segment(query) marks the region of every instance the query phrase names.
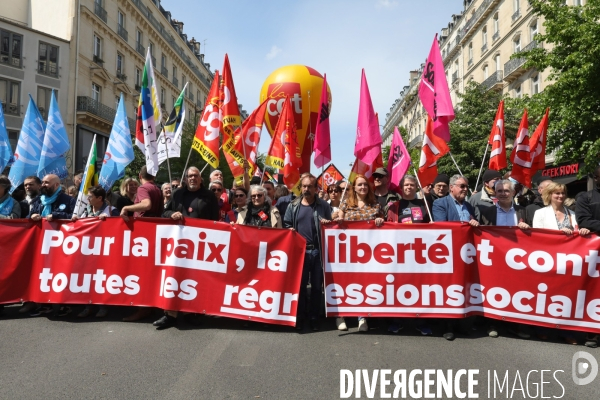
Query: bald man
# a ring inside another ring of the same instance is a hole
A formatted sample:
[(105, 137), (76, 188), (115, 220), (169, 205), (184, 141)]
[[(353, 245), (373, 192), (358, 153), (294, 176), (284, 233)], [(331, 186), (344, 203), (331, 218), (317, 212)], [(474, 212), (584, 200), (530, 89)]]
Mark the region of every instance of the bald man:
[(65, 219), (70, 220), (72, 216), (76, 203), (76, 199), (71, 197), (62, 191), (60, 184), (60, 178), (56, 175), (50, 174), (43, 177), (40, 191), (41, 195), (35, 198), (31, 203), (30, 211), (28, 218), (34, 221), (40, 221), (43, 217), (48, 221), (55, 219)]

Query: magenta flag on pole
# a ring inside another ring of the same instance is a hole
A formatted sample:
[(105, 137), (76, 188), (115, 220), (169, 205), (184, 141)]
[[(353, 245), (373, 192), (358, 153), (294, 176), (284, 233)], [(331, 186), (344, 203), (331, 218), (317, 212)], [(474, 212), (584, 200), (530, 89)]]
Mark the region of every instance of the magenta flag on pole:
[(434, 122), (434, 134), (447, 142), (450, 141), (449, 123), (455, 118), (455, 116), (447, 82), (443, 63), (438, 43), (436, 34), (427, 60), (425, 66), (419, 87), (419, 97), (424, 107)]
[(329, 114), (330, 110), (329, 105), (330, 104), (327, 89), (326, 73), (324, 76), (319, 109), (318, 122), (315, 133), (314, 150), (315, 154), (314, 163), (317, 168), (320, 168), (331, 162), (331, 150), (330, 133)]
[(407, 171), (411, 163), (409, 152), (407, 150), (397, 127), (395, 127), (394, 130), (392, 143), (389, 154), (387, 168), (389, 179), (389, 189), (400, 194), (402, 189), (399, 185), (400, 181)]
[(378, 120), (374, 111), (364, 69), (362, 71), (359, 111), (356, 138), (354, 154), (359, 160), (366, 164), (372, 164), (381, 152), (381, 146), (382, 140), (379, 128)]

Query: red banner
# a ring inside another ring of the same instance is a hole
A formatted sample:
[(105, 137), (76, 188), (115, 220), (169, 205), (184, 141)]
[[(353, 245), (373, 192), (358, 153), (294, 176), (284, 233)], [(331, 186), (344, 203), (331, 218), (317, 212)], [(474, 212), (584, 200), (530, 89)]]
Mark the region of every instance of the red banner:
[(522, 231), (516, 228), (500, 227), (471, 228), (469, 224), (451, 223), (439, 223), (418, 225), (386, 224), (379, 228), (368, 222), (356, 222), (330, 226), (323, 229), (326, 310), (328, 316), (383, 316), (460, 318), (471, 315), (477, 315), (534, 325), (600, 333), (600, 236), (581, 237), (576, 235), (569, 237), (560, 231), (540, 230)]
[(298, 295), (303, 265), (305, 242), (297, 232), (280, 229), (261, 229), (261, 233), (255, 232), (258, 228), (191, 219), (181, 223), (164, 219), (140, 219), (127, 223), (120, 218), (108, 218), (105, 222), (91, 217), (73, 223), (61, 222), (35, 222), (19, 220), (0, 222), (0, 251), (5, 255), (0, 270), (0, 303), (31, 301), (40, 303), (125, 305), (146, 306), (258, 321), (291, 326), (295, 325)]

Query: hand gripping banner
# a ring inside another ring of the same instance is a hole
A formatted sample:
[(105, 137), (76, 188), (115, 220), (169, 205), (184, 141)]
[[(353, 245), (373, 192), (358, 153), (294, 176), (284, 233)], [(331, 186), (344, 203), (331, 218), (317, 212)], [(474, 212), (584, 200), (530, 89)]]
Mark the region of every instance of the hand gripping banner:
[(295, 326), (298, 295), (303, 264), (305, 242), (300, 235), (289, 230), (248, 227), (208, 221), (188, 219), (182, 224), (166, 219), (140, 219), (127, 223), (120, 218), (108, 218), (105, 222), (92, 217), (74, 222), (35, 222), (20, 220), (0, 221), (0, 250), (7, 256), (0, 267), (0, 303), (31, 301), (42, 303), (127, 305), (148, 306), (285, 325)]
[(472, 228), (468, 224), (454, 223), (442, 223), (407, 225), (386, 223), (377, 229), (372, 221), (331, 225), (323, 229), (326, 310), (328, 316), (425, 317), (462, 318), (473, 314), (527, 324), (600, 333), (600, 236), (566, 236), (563, 232), (538, 229), (526, 231), (509, 227), (492, 227)]

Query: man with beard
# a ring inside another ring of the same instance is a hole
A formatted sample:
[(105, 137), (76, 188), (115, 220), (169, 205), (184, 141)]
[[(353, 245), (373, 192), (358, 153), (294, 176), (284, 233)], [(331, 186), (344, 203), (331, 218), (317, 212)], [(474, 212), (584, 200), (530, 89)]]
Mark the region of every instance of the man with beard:
[(400, 196), (397, 194), (388, 190), (388, 185), (389, 181), (387, 169), (383, 168), (377, 168), (373, 174), (374, 184), (374, 189), (375, 197), (381, 208), (384, 214), (384, 219), (387, 219), (388, 207), (394, 202), (400, 200)]
[(24, 183), (24, 188), (26, 192), (26, 200), (30, 205), (34, 199), (40, 194), (41, 184), (41, 180), (36, 176), (30, 176), (25, 178)]
[[(56, 175), (50, 174), (45, 176), (41, 181), (41, 195), (35, 198), (31, 203), (30, 212), (28, 216), (32, 221), (39, 221), (43, 218), (50, 222), (56, 219), (71, 219), (76, 204), (76, 200), (62, 191), (60, 184), (60, 178)], [(49, 313), (54, 309), (54, 314), (59, 317), (66, 316), (71, 312), (71, 308), (67, 306), (55, 305), (53, 307), (47, 306), (43, 306), (39, 308), (30, 315), (34, 316)], [(25, 313), (32, 310), (36, 305), (27, 303), (20, 309), (20, 313)]]
[[(187, 181), (186, 185), (174, 191), (169, 202), (167, 204), (162, 216), (165, 218), (170, 218), (174, 220), (181, 220), (185, 218), (195, 218), (215, 221), (219, 221), (219, 210), (217, 197), (210, 191), (203, 187), (199, 169), (193, 166), (188, 168), (186, 175)], [(165, 310), (165, 315), (152, 324), (159, 329), (165, 329), (176, 325), (178, 311)]]
[(323, 269), (321, 263), (322, 246), (320, 238), (321, 224), (331, 221), (331, 208), (328, 203), (317, 196), (317, 178), (310, 174), (303, 174), (301, 181), (302, 195), (291, 202), (287, 208), (284, 219), (284, 228), (289, 228), (298, 232), (306, 241), (306, 248), (298, 304), (296, 330), (302, 330), (304, 326), (304, 320), (306, 309), (307, 285), (310, 274), (311, 287), (310, 306), (309, 310), (310, 326), (313, 331), (319, 331), (318, 317), (321, 307), (323, 276)]

